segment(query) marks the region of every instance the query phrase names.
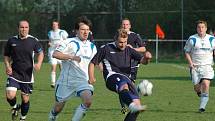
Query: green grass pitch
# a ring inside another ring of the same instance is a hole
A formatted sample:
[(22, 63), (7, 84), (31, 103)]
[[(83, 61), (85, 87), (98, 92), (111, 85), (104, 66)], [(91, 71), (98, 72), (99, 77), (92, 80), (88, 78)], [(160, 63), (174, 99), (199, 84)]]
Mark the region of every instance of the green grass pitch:
[[(174, 64), (160, 63), (158, 64), (152, 63), (148, 65), (141, 65), (139, 69), (137, 83), (142, 79), (147, 79), (151, 81), (154, 85), (153, 92), (152, 96), (142, 97), (142, 103), (147, 105), (148, 109), (144, 112), (139, 115), (137, 121), (215, 121), (215, 92), (214, 81), (210, 89), (210, 99), (206, 109), (206, 112), (202, 114), (197, 113), (199, 105), (199, 97), (194, 93), (192, 84), (189, 77), (189, 70), (186, 68), (187, 64)], [(120, 107), (117, 94), (114, 93), (106, 89), (102, 78), (100, 72), (97, 72), (96, 77), (97, 77), (97, 81), (95, 85), (95, 91), (93, 99), (93, 103), (90, 109), (87, 113), (83, 120), (84, 121), (123, 121), (125, 115), (121, 114)], [(35, 73), (35, 81), (33, 94), (31, 95), (30, 100), (31, 106), (27, 117), (27, 121), (47, 121), (48, 114), (54, 102), (54, 90), (50, 86), (50, 66), (48, 63), (44, 63), (40, 72)], [(5, 89), (6, 75), (5, 75), (3, 63), (1, 63), (0, 68), (0, 121), (11, 121), (10, 111), (10, 107), (5, 98)], [(65, 107), (63, 111), (59, 115), (58, 121), (70, 121), (73, 113), (80, 102), (80, 98), (74, 98), (67, 102)], [(20, 101), (20, 92), (17, 96), (19, 103)]]

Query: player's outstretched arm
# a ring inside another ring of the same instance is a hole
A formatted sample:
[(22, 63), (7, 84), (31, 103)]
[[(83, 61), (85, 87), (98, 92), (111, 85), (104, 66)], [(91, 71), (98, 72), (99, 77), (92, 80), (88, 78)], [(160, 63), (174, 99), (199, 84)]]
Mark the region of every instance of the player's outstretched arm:
[(95, 64), (94, 63), (90, 63), (88, 69), (89, 81), (88, 80), (89, 84), (94, 84), (96, 81), (94, 73), (95, 68)]
[(144, 47), (139, 47), (137, 48), (133, 48), (138, 52), (142, 53), (146, 52), (146, 48)]
[(65, 54), (59, 51), (54, 51), (53, 55), (51, 55), (55, 58), (62, 60), (73, 60), (79, 62), (81, 61), (81, 58), (79, 56), (75, 56), (70, 54)]

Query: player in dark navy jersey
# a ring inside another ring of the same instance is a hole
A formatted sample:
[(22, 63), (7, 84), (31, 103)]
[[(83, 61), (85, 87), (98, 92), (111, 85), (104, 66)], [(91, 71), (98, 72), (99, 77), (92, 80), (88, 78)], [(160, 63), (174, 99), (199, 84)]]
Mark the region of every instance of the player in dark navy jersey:
[[(127, 31), (128, 35), (127, 46), (129, 46), (134, 49), (138, 52), (140, 53), (144, 53), (146, 51), (145, 44), (146, 43), (142, 42), (142, 40), (139, 34), (135, 33), (136, 32), (131, 31), (131, 24), (129, 19), (128, 18), (124, 18), (121, 23), (121, 28), (125, 29)], [(138, 61), (132, 60), (131, 63), (131, 72), (130, 79), (131, 79), (135, 82), (137, 74), (138, 68), (139, 66)]]
[[(16, 120), (18, 113), (19, 109), (21, 108), (21, 114), (20, 121), (24, 121), (28, 112), (30, 104), (29, 101), (29, 94), (31, 94), (33, 89), (33, 81), (34, 83), (33, 71), (36, 70), (36, 71), (40, 70), (44, 56), (42, 48), (43, 47), (39, 44), (38, 39), (28, 34), (29, 32), (29, 23), (25, 20), (23, 20), (19, 22), (19, 24), (18, 29), (19, 33), (18, 35), (10, 38), (7, 42), (4, 52), (4, 60), (6, 71), (6, 73), (8, 76), (6, 87), (6, 97), (8, 102), (12, 108), (12, 120)], [(21, 106), (17, 104), (16, 95), (17, 90), (21, 90), (21, 94), (22, 100)], [(37, 63), (34, 63), (34, 56), (36, 52), (38, 54), (37, 59)]]
[(128, 34), (127, 33), (124, 29), (119, 29), (118, 32), (119, 33), (116, 38), (115, 42), (109, 43), (102, 47), (100, 49), (91, 61), (89, 65), (89, 83), (92, 84), (95, 82), (94, 70), (95, 66), (102, 62), (103, 66), (103, 75), (106, 83), (106, 87), (110, 90), (119, 94), (120, 97), (130, 110), (130, 111), (127, 115), (124, 121), (136, 121), (137, 115), (138, 117), (139, 112), (143, 111), (146, 109), (145, 105), (141, 105), (140, 98), (138, 94), (134, 85), (129, 77), (131, 69), (131, 60), (133, 59), (140, 62), (140, 63), (147, 64), (151, 58), (152, 57), (150, 53), (148, 52), (147, 51), (144, 57), (132, 48), (128, 46), (127, 45)]
[[(141, 54), (142, 54), (146, 51), (145, 44), (142, 40), (139, 34), (135, 33), (136, 32), (131, 31), (131, 24), (129, 19), (128, 18), (124, 18), (121, 22), (121, 28), (126, 30), (128, 35), (127, 46), (128, 46), (134, 49)], [(139, 61), (137, 61), (133, 59), (131, 61), (131, 69), (129, 77), (135, 84), (136, 76), (137, 78), (137, 73), (139, 65)], [(125, 106), (121, 100), (119, 97), (120, 101), (120, 103), (122, 107), (121, 113), (122, 112), (124, 115), (127, 110)]]

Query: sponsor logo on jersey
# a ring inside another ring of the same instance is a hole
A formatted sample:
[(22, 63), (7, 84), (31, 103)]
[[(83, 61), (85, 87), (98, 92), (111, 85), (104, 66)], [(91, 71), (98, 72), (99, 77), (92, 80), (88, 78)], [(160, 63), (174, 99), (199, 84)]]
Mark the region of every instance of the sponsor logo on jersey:
[(17, 44), (12, 44), (13, 47), (17, 46), (15, 45)]

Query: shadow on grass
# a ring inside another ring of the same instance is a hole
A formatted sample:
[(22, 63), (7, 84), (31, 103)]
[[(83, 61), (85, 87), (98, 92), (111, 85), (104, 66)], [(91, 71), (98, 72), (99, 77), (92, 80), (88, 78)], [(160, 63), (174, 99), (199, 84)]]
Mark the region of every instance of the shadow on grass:
[(182, 81), (190, 81), (190, 78), (188, 77), (138, 77), (138, 79), (142, 79), (155, 80), (172, 80), (175, 81), (173, 80)]
[[(176, 110), (167, 110), (169, 111), (165, 110), (147, 110), (147, 112), (158, 112), (171, 113), (187, 113), (200, 114), (198, 111), (188, 110), (190, 111), (186, 110), (182, 111)], [(205, 111), (207, 112), (202, 113), (205, 114), (215, 114), (215, 112)]]
[[(166, 80), (179, 81), (191, 81), (190, 77), (139, 77), (136, 79), (141, 79), (154, 80)], [(211, 81), (211, 82), (210, 86), (213, 87), (215, 87), (215, 80)]]

